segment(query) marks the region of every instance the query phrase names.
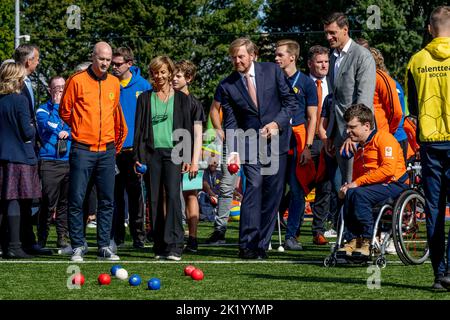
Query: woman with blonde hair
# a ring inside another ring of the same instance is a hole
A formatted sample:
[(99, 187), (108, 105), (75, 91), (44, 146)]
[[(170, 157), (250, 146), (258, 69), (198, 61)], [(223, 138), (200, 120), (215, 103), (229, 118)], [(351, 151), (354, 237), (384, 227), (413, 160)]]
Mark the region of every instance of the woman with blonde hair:
[(7, 246), (6, 257), (15, 259), (20, 258), (33, 258), (22, 250), (20, 238), (20, 217), (21, 209), (31, 205), (32, 199), (41, 197), (41, 191), (38, 173), (37, 158), (31, 141), (35, 135), (36, 129), (32, 124), (27, 98), (19, 94), (23, 86), (26, 73), (24, 67), (14, 62), (7, 62), (0, 67), (0, 185), (0, 223), (7, 219), (9, 232), (9, 240)]
[[(144, 92), (138, 97), (135, 118), (135, 131), (133, 149), (135, 154), (136, 166), (138, 172), (144, 163), (148, 168), (144, 176), (151, 215), (151, 224), (154, 242), (153, 250), (157, 259), (181, 260), (184, 242), (180, 190), (182, 173), (189, 170), (192, 130), (192, 124), (190, 114), (190, 100), (185, 94), (179, 91), (174, 91), (171, 84), (174, 76), (175, 68), (171, 59), (166, 56), (159, 56), (151, 60), (149, 67), (150, 79), (153, 89)], [(173, 155), (178, 153), (179, 146), (173, 134), (174, 130), (183, 129), (186, 134), (183, 141), (183, 162), (177, 161)]]

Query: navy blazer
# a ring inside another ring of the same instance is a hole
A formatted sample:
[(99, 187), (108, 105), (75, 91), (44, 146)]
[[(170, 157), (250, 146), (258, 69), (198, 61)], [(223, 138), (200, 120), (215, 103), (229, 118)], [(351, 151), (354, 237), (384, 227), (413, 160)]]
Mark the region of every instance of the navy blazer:
[[(222, 106), (224, 114), (224, 129), (242, 129), (244, 130), (253, 129), (257, 132), (270, 122), (275, 121), (278, 125), (280, 129), (280, 153), (284, 153), (288, 151), (289, 147), (290, 127), (290, 120), (297, 106), (297, 101), (288, 80), (278, 65), (270, 62), (262, 63), (254, 62), (256, 89), (257, 94), (258, 108), (256, 107), (251, 99), (239, 73), (236, 70), (221, 83), (222, 101)], [(236, 147), (231, 145), (233, 151), (236, 151)], [(248, 142), (246, 142), (246, 149), (248, 150)]]
[(32, 141), (36, 134), (35, 127), (32, 125), (27, 98), (22, 95), (15, 94), (4, 95), (0, 95), (0, 160), (9, 162), (33, 165), (37, 164), (37, 159)]

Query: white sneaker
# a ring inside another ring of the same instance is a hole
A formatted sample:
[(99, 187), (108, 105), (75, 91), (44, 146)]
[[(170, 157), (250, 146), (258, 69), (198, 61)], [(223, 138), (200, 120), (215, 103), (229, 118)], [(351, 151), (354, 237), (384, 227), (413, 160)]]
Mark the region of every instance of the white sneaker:
[(327, 230), (324, 234), (324, 237), (327, 238), (333, 238), (337, 237), (337, 232), (333, 229), (329, 229), (331, 230)]
[(98, 260), (117, 261), (121, 260), (120, 259), (120, 257), (112, 252), (111, 248), (109, 247), (102, 247), (98, 252), (97, 259), (98, 257)]
[(83, 262), (84, 260), (83, 258), (84, 254), (85, 248), (86, 247), (82, 246), (74, 249), (71, 257), (71, 261), (76, 262)]
[[(58, 250), (58, 254), (61, 255), (71, 255), (73, 254), (73, 250), (71, 246), (72, 245), (69, 245), (65, 247)], [(83, 255), (84, 254), (88, 253), (88, 246), (86, 240), (83, 245), (84, 247)]]
[(391, 240), (390, 239), (386, 247), (385, 248), (385, 253), (388, 254), (395, 255), (397, 254), (395, 246), (393, 241)]

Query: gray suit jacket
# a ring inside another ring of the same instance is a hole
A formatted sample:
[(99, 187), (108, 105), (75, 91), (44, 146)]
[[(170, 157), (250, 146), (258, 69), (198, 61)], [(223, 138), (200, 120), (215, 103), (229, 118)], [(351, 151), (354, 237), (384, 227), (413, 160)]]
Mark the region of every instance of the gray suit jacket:
[(346, 126), (343, 116), (346, 109), (353, 104), (360, 103), (364, 104), (373, 110), (373, 103), (376, 78), (376, 69), (375, 62), (369, 50), (352, 41), (348, 51), (344, 57), (339, 67), (337, 76), (333, 73), (336, 60), (336, 56), (331, 54), (330, 66), (328, 75), (332, 84), (333, 102), (333, 107), (330, 111), (330, 115), (329, 124), (327, 130), (327, 136), (333, 138), (335, 145), (340, 146), (346, 137)]

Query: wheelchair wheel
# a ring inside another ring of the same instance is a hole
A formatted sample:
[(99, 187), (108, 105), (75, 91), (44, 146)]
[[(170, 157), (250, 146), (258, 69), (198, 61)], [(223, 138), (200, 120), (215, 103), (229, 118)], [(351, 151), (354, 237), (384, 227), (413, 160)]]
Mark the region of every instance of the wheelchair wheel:
[(329, 256), (324, 259), (323, 264), (326, 267), (332, 267), (336, 266), (337, 262), (337, 259), (333, 256)]
[(377, 267), (381, 269), (386, 267), (387, 262), (385, 257), (379, 256), (375, 261), (375, 263), (374, 263)]
[(406, 190), (398, 198), (394, 208), (393, 220), (394, 228), (393, 237), (395, 247), (399, 256), (403, 263), (416, 265), (421, 264), (428, 258), (429, 252), (427, 240), (426, 227), (425, 200), (423, 196), (418, 192), (414, 190)]

